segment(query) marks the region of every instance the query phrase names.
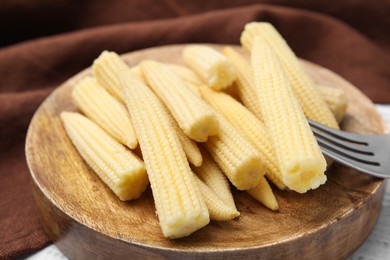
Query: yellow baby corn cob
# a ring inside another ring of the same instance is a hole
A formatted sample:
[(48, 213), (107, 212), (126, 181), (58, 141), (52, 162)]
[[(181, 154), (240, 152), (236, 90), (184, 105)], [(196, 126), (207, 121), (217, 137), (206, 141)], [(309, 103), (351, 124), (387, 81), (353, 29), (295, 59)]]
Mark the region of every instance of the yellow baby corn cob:
[(145, 78), (142, 71), (140, 66), (138, 65), (131, 67), (130, 70), (133, 74), (137, 76), (144, 81), (145, 81)]
[(202, 79), (208, 85), (217, 90), (223, 89), (231, 85), (236, 78), (236, 73), (234, 68), (228, 59), (221, 54), (217, 51), (212, 48), (207, 46), (197, 45), (190, 45), (184, 49), (182, 56), (187, 65), (195, 71)]
[[(105, 51), (100, 56), (94, 63), (94, 66), (98, 67), (101, 74), (104, 75), (110, 75), (110, 79), (106, 83), (116, 85), (117, 83), (121, 87), (119, 80), (119, 74), (123, 71), (127, 71), (128, 73), (132, 73), (138, 77), (141, 81), (145, 79), (142, 72), (140, 66), (135, 66), (130, 69), (124, 62), (117, 54), (113, 52), (109, 52)], [(192, 164), (196, 166), (200, 166), (202, 162), (202, 158), (199, 150), (196, 143), (188, 138), (177, 125), (176, 121), (174, 126), (178, 135), (185, 152), (188, 159)], [(170, 115), (170, 119), (174, 122), (174, 120)], [(164, 108), (166, 110), (165, 105)]]
[[(203, 159), (202, 160), (202, 155), (196, 142), (188, 137), (179, 127), (176, 122), (170, 114), (169, 116), (178, 136), (180, 142), (182, 146), (187, 158), (189, 162), (198, 167), (202, 165)], [(169, 112), (166, 108), (166, 113), (170, 113)]]
[(203, 160), (202, 166), (198, 167), (194, 167), (193, 169), (197, 176), (222, 200), (225, 205), (231, 208), (236, 210), (236, 208), (232, 193), (230, 189), (230, 185), (223, 172), (222, 172), (206, 150), (202, 149), (201, 148)]
[(284, 184), (289, 188), (298, 192), (303, 193), (310, 189), (314, 189), (326, 182), (326, 176), (323, 174), (326, 169), (326, 162), (310, 129), (305, 116), (277, 58), (270, 47), (265, 43), (263, 37), (255, 36), (253, 42), (253, 46), (251, 56), (251, 63), (253, 71), (255, 86), (261, 90), (260, 101), (262, 109), (262, 116), (267, 127), (273, 143), (280, 167)]
[(129, 200), (138, 198), (146, 188), (149, 182), (143, 162), (137, 157), (132, 152), (116, 141), (103, 130), (87, 118), (80, 114), (71, 112), (62, 112), (61, 116), (65, 129), (72, 142), (80, 154), (87, 163), (119, 198), (121, 200)]
[(224, 204), (224, 203), (216, 194), (213, 190), (212, 190), (195, 175), (194, 176), (195, 180), (207, 206), (210, 216), (211, 221), (212, 220), (221, 221), (225, 221), (233, 219), (238, 216), (241, 214), (234, 208), (232, 208)]
[(268, 168), (266, 175), (271, 181), (281, 189), (285, 189), (285, 186), (282, 181), (282, 178), (272, 143), (265, 125), (240, 103), (225, 93), (221, 92), (217, 92), (206, 86), (201, 86), (200, 91), (204, 100), (210, 104), (215, 109), (224, 115), (229, 121), (232, 124), (244, 134), (247, 139), (251, 141), (253, 145), (257, 148), (260, 153), (267, 162)]
[[(166, 65), (176, 72), (180, 77), (186, 84), (186, 85), (194, 91), (196, 95), (200, 96), (200, 94), (198, 88), (199, 85), (203, 84), (199, 79), (197, 75), (191, 70), (183, 66), (172, 64), (164, 64)], [(140, 66), (138, 65), (131, 68), (130, 69), (132, 73), (133, 73), (141, 79), (146, 82), (146, 78), (144, 76)]]
[[(188, 68), (184, 66), (178, 65), (177, 64), (163, 63), (171, 69), (175, 71), (175, 72), (181, 79), (187, 83), (190, 83), (191, 85), (198, 86), (204, 84), (203, 82), (195, 72)], [(141, 68), (139, 65), (135, 65), (137, 66), (131, 67), (131, 71), (136, 75), (142, 79), (144, 78)]]
[(250, 141), (249, 141), (230, 123), (219, 112), (215, 111), (220, 127), (220, 131), (218, 135), (209, 137), (209, 140), (204, 144), (207, 150), (221, 169), (236, 188), (240, 190), (244, 190), (249, 189), (257, 185), (267, 169), (267, 166), (265, 161), (261, 155)]
[(154, 61), (143, 61), (141, 64), (142, 71), (149, 85), (165, 104), (177, 122), (179, 126), (187, 136), (196, 141), (201, 142), (205, 142), (209, 136), (216, 135), (219, 129), (217, 120), (211, 108), (198, 96), (194, 93), (174, 71), (164, 64)]
[(262, 44), (266, 44), (272, 49), (279, 60), (284, 71), (295, 93), (306, 116), (307, 117), (313, 120), (334, 128), (338, 129), (339, 127), (335, 118), (323, 99), (311, 78), (304, 70), (298, 59), (282, 37), (271, 24), (264, 22), (253, 22), (247, 24), (241, 36), (241, 43), (248, 51), (252, 50), (254, 36), (262, 37)]
[(130, 116), (125, 106), (113, 97), (102, 87), (97, 83), (96, 79), (90, 77), (86, 77), (79, 82), (74, 88), (72, 92), (72, 97), (78, 107), (86, 116), (92, 120), (119, 142), (133, 149), (138, 145), (138, 143), (130, 118)]
[(347, 109), (347, 100), (344, 90), (340, 89), (318, 85), (317, 85), (323, 98), (335, 117), (338, 123), (340, 123), (344, 117)]
[(168, 64), (167, 62), (166, 66), (167, 65), (179, 75), (184, 81), (188, 83), (192, 83), (193, 85), (198, 86), (204, 84), (201, 78), (192, 70), (184, 66), (173, 64)]
[(162, 231), (165, 237), (176, 238), (186, 236), (208, 224), (209, 220), (209, 214), (204, 201), (197, 187), (184, 152), (168, 114), (163, 104), (153, 92), (137, 77), (134, 74), (122, 72), (119, 79), (123, 87), (123, 91), (126, 104), (130, 112), (134, 128), (138, 137), (148, 175), (151, 185), (156, 208)]
[(97, 80), (99, 84), (103, 86), (111, 94), (115, 97), (122, 102), (124, 102), (123, 95), (122, 87), (117, 76), (118, 71), (125, 70), (129, 70), (128, 66), (122, 61), (118, 54), (114, 53), (116, 52), (103, 51), (98, 58), (94, 60), (92, 67), (93, 74)]
[(198, 146), (196, 142), (188, 137), (179, 127), (177, 123), (172, 116), (166, 107), (165, 105), (164, 108), (164, 113), (168, 115), (168, 117), (171, 122), (172, 126), (173, 126), (185, 153), (188, 161), (192, 164), (197, 167), (202, 165), (202, 155)]
[(276, 210), (279, 208), (278, 203), (272, 190), (266, 179), (267, 178), (262, 178), (260, 182), (257, 186), (246, 191), (247, 193), (268, 208), (272, 210)]
[(240, 99), (243, 103), (256, 117), (261, 118), (261, 110), (258, 98), (258, 92), (255, 87), (253, 80), (253, 76), (251, 67), (248, 61), (239, 53), (231, 47), (226, 47), (223, 51), (228, 58), (236, 69), (237, 77), (235, 82), (237, 85), (238, 95)]
[[(239, 98), (245, 106), (247, 108), (257, 117), (262, 121), (261, 114), (260, 104), (258, 101), (258, 94), (253, 83), (252, 69), (248, 61), (237, 51), (230, 47), (225, 47), (223, 52), (229, 59), (235, 67), (237, 72), (237, 78), (235, 82), (237, 86), (237, 90)], [(327, 89), (319, 88), (322, 96), (333, 114), (338, 122), (340, 122), (344, 115), (346, 107), (346, 100), (343, 96), (342, 91), (343, 90), (337, 89), (333, 92), (334, 88), (328, 91), (329, 87)]]
[(170, 68), (185, 82), (187, 86), (193, 90), (198, 96), (200, 96), (199, 89), (198, 91), (198, 86), (204, 84), (197, 74), (193, 71), (187, 67), (175, 64), (171, 64), (167, 63), (165, 64)]
[(201, 96), (197, 85), (193, 85), (195, 84), (189, 82), (185, 82), (188, 87), (199, 97)]

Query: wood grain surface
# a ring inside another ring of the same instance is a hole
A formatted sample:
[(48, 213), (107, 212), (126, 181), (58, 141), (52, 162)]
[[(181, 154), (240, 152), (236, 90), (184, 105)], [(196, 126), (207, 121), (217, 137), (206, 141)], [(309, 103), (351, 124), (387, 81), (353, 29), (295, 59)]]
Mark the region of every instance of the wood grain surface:
[[(44, 228), (51, 238), (66, 256), (77, 259), (149, 258), (226, 258), (303, 259), (343, 259), (350, 255), (365, 239), (373, 228), (379, 212), (384, 189), (384, 181), (336, 164), (327, 172), (328, 180), (326, 184), (315, 190), (304, 194), (274, 189), (281, 209), (277, 212), (273, 212), (267, 209), (243, 192), (233, 191), (237, 207), (241, 214), (239, 218), (226, 222), (212, 222), (207, 226), (186, 238), (171, 240), (163, 237), (157, 219), (150, 189), (145, 192), (139, 200), (130, 202), (121, 202), (103, 183), (83, 161), (66, 135), (58, 115), (63, 111), (77, 111), (69, 96), (73, 87), (81, 78), (91, 73), (88, 69), (70, 79), (53, 92), (43, 103), (34, 116), (29, 128), (26, 143), (26, 155), (31, 174), (35, 199), (41, 216)], [(347, 92), (349, 103), (347, 115), (341, 127), (347, 131), (359, 133), (386, 133), (385, 124), (368, 98), (346, 81), (328, 70), (308, 62), (303, 62), (306, 68), (315, 81), (327, 86), (341, 88)], [(147, 49), (124, 55), (124, 59), (131, 66), (144, 59), (152, 59), (181, 64), (180, 55), (184, 45), (175, 45)], [(222, 46), (212, 45), (218, 49)]]

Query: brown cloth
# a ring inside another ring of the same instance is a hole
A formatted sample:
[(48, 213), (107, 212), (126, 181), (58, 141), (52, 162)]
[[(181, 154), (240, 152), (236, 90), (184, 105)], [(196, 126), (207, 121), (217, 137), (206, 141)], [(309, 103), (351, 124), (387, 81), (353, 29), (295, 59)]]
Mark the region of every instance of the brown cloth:
[(390, 103), (390, 40), (389, 36), (390, 20), (390, 4), (389, 0), (367, 1), (352, 0), (344, 1), (309, 0), (245, 1), (232, 1), (216, 0), (204, 1), (154, 0), (112, 1), (95, 0), (81, 1), (12, 1), (0, 0), (0, 208), (0, 258), (12, 258), (36, 251), (50, 243), (39, 222), (31, 191), (31, 181), (25, 160), (24, 149), (26, 131), (30, 120), (37, 107), (53, 89), (68, 78), (90, 65), (93, 60), (101, 51), (106, 49), (122, 53), (148, 47), (178, 43), (189, 43), (200, 42), (238, 44), (243, 25), (250, 21), (268, 21), (273, 23), (300, 57), (322, 65), (340, 74), (358, 87), (375, 102)]

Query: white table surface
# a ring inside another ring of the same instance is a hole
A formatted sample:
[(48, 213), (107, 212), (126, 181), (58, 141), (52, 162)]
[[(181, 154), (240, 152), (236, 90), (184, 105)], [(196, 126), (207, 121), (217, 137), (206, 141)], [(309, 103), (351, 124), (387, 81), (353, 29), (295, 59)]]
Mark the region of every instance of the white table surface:
[[(390, 260), (390, 185), (387, 184), (385, 195), (382, 204), (382, 208), (375, 227), (371, 234), (367, 239), (348, 259), (351, 260)], [(59, 250), (56, 246), (52, 244), (27, 258), (29, 260), (63, 260), (68, 259)], [(390, 105), (376, 105), (377, 108), (386, 122), (389, 130), (390, 128)]]

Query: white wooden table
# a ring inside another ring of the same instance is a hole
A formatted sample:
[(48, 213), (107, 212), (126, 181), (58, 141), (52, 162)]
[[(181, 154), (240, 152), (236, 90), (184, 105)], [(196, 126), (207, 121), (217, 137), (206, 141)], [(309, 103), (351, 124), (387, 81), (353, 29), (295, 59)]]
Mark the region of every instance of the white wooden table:
[[(350, 256), (349, 260), (390, 260), (390, 185), (387, 184), (385, 196), (382, 204), (382, 208), (378, 220), (374, 229), (365, 242)], [(29, 260), (62, 260), (67, 259), (58, 249), (55, 245), (50, 245), (27, 258)], [(386, 122), (389, 130), (390, 128), (390, 105), (375, 105), (381, 114)]]

